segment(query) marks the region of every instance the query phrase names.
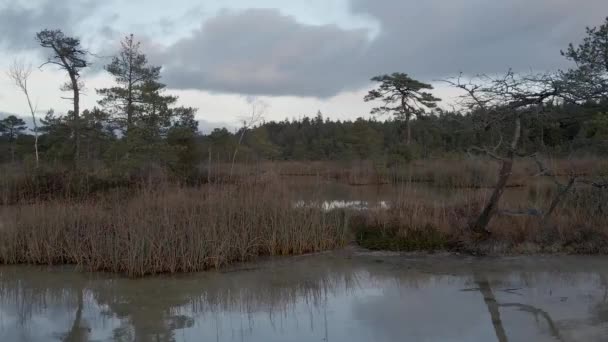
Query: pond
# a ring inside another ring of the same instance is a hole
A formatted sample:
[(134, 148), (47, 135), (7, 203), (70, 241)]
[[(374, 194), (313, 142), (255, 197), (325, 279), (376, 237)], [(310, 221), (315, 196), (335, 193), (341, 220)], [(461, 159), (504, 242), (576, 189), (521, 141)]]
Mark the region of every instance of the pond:
[[(368, 185), (352, 185), (342, 182), (315, 177), (294, 177), (283, 179), (290, 191), (295, 197), (293, 202), (295, 207), (318, 206), (325, 210), (342, 209), (364, 210), (369, 209), (386, 209), (396, 202), (413, 202), (426, 206), (443, 207), (488, 200), (493, 190), (492, 188), (450, 188), (434, 186), (428, 183), (415, 183)], [(512, 204), (528, 203), (530, 199), (530, 187), (511, 187), (506, 189), (502, 202)], [(535, 186), (542, 186), (547, 184), (539, 182)], [(539, 203), (532, 203), (532, 205), (539, 205)]]
[(608, 257), (545, 257), (479, 258), (448, 255), (403, 255), (363, 251), (353, 247), (342, 251), (306, 256), (268, 259), (254, 264), (242, 264), (223, 270), (195, 274), (137, 279), (127, 279), (114, 275), (81, 272), (70, 267), (0, 267), (0, 341), (334, 341), (605, 341), (608, 334)]

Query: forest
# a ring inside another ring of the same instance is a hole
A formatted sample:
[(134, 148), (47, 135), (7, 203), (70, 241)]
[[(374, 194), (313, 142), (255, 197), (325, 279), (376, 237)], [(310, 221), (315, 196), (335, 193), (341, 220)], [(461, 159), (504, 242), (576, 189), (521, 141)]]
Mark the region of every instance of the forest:
[[(412, 141), (407, 145), (405, 123), (397, 117), (378, 116), (370, 119), (359, 118), (351, 121), (334, 121), (324, 118), (322, 113), (291, 120), (260, 122), (250, 126), (246, 123), (239, 129), (217, 128), (207, 134), (198, 132), (193, 108), (172, 108), (169, 121), (144, 127), (145, 113), (137, 120), (138, 130), (154, 131), (144, 136), (126, 138), (119, 116), (99, 107), (81, 113), (81, 145), (80, 158), (84, 164), (108, 167), (124, 167), (126, 171), (133, 171), (147, 163), (156, 163), (173, 172), (182, 167), (192, 168), (208, 159), (210, 153), (214, 161), (231, 162), (235, 150), (240, 150), (236, 158), (240, 162), (275, 161), (337, 161), (375, 160), (388, 166), (419, 159), (453, 157), (466, 155), (470, 147), (496, 144), (496, 132), (504, 131), (509, 123), (486, 130), (477, 129), (478, 123), (484, 120), (483, 113), (436, 109), (431, 113), (412, 120)], [(556, 157), (567, 157), (571, 154), (604, 157), (608, 152), (608, 102), (602, 101), (579, 104), (560, 103), (544, 106), (542, 115), (524, 117), (521, 145), (522, 151), (532, 152), (537, 151)], [(58, 115), (51, 111), (40, 122), (38, 148), (42, 164), (70, 166), (74, 159), (70, 117)], [(34, 135), (24, 116), (6, 116), (2, 121), (2, 162), (33, 166), (35, 162)], [(129, 148), (129, 165), (122, 165), (120, 161)]]
[[(510, 69), (499, 75), (457, 75), (440, 81), (461, 92), (458, 103), (446, 105), (432, 93), (434, 87), (400, 71), (372, 77), (373, 89), (360, 101), (375, 103), (371, 119), (330, 121), (320, 113), (292, 120), (264, 121), (264, 104), (252, 102), (250, 115), (236, 131), (220, 127), (205, 135), (198, 131), (197, 109), (179, 106), (162, 81), (162, 66), (151, 65), (134, 35), (127, 36), (105, 70), (116, 81), (111, 87), (95, 90), (100, 99), (95, 108), (80, 108), (80, 97), (92, 56), (80, 40), (59, 30), (41, 30), (34, 38), (48, 57), (42, 67), (63, 70), (67, 81), (62, 87), (74, 107), (66, 113), (49, 112), (39, 119), (27, 86), (32, 68), (15, 61), (8, 74), (31, 112), (3, 116), (0, 122), (0, 199), (6, 223), (0, 227), (0, 263), (74, 264), (93, 270), (109, 270), (134, 275), (201, 270), (263, 255), (299, 254), (335, 248), (356, 241), (371, 249), (445, 249), (485, 253), (499, 245), (509, 252), (527, 250), (542, 252), (604, 253), (608, 251), (608, 232), (605, 227), (606, 211), (603, 205), (608, 147), (608, 18), (600, 27), (587, 28), (585, 39), (565, 47), (561, 53), (572, 65), (568, 70), (520, 73)], [(363, 213), (344, 210), (324, 210), (319, 203), (304, 207), (291, 205), (295, 197), (284, 178), (317, 175), (356, 185), (389, 183), (407, 190), (410, 183), (421, 182), (444, 187), (486, 189), (455, 204), (438, 201), (433, 206), (396, 198), (388, 211)], [(525, 187), (525, 197), (509, 202), (502, 197), (512, 187)]]

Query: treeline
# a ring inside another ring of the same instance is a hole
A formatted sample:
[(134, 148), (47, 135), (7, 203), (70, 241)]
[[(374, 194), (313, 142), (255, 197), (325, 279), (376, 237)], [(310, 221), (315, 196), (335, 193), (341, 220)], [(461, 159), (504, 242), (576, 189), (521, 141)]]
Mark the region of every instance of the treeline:
[[(471, 146), (485, 146), (499, 143), (501, 138), (499, 133), (509, 128), (504, 125), (485, 130), (478, 129), (481, 113), (468, 113), (436, 110), (433, 114), (411, 121), (412, 131), (411, 143), (407, 145), (407, 132), (406, 123), (398, 120), (358, 119), (351, 121), (335, 121), (324, 119), (321, 113), (312, 118), (306, 117), (296, 120), (270, 121), (247, 130), (244, 134), (241, 159), (260, 160), (348, 160), (367, 159), (384, 160), (388, 163), (406, 162), (413, 159), (441, 157), (466, 154)], [(608, 103), (590, 103), (583, 106), (555, 106), (546, 109), (542, 116), (526, 118), (522, 140), (522, 150), (541, 151), (557, 156), (564, 156), (576, 152), (602, 156), (608, 153)], [(226, 129), (216, 129), (208, 135), (201, 136), (198, 140), (201, 151), (211, 151), (214, 159), (229, 161), (243, 131), (230, 132)]]
[[(181, 110), (163, 127), (147, 127), (132, 131), (128, 140), (120, 133), (110, 114), (100, 108), (82, 112), (81, 157), (85, 163), (102, 163), (128, 169), (154, 164), (167, 166), (178, 172), (183, 172), (210, 158), (215, 162), (272, 160), (347, 160), (370, 159), (385, 162), (389, 165), (419, 158), (441, 157), (466, 154), (470, 146), (486, 146), (500, 143), (500, 134), (506, 127), (495, 127), (487, 131), (477, 129), (479, 118), (474, 114), (437, 110), (432, 114), (412, 121), (412, 141), (409, 146), (406, 142), (407, 130), (403, 121), (396, 120), (358, 119), (351, 121), (335, 121), (324, 119), (322, 114), (295, 120), (272, 121), (233, 131), (220, 127), (207, 134), (198, 134), (193, 112)], [(556, 155), (568, 155), (574, 151), (601, 156), (608, 154), (608, 103), (590, 103), (583, 106), (556, 106), (547, 110), (541, 118), (527, 118), (522, 138), (522, 149), (532, 151), (542, 151)], [(68, 118), (49, 112), (40, 124), (39, 151), (43, 161), (53, 163), (69, 163), (73, 154)], [(34, 137), (23, 120), (15, 117), (2, 119), (2, 136), (0, 143), (2, 162), (34, 162)]]
[[(484, 78), (477, 84), (463, 84), (459, 78), (448, 82), (463, 91), (469, 102), (449, 112), (437, 106), (441, 100), (428, 92), (432, 86), (413, 79), (401, 72), (372, 78), (379, 85), (362, 100), (380, 103), (372, 112), (374, 119), (357, 119), (353, 121), (331, 121), (321, 115), (294, 120), (248, 123), (238, 130), (216, 129), (208, 135), (200, 135), (195, 117), (196, 109), (176, 106), (178, 98), (167, 94), (161, 79), (161, 68), (150, 64), (132, 35), (124, 38), (120, 51), (104, 69), (116, 80), (112, 87), (96, 90), (99, 97), (98, 107), (81, 110), (79, 100), (83, 86), (82, 71), (89, 67), (90, 55), (77, 38), (67, 36), (60, 30), (42, 30), (34, 38), (49, 53), (46, 64), (64, 71), (69, 81), (61, 88), (69, 94), (74, 109), (60, 115), (50, 110), (43, 119), (38, 120), (31, 105), (27, 82), (31, 71), (16, 62), (9, 74), (30, 105), (33, 127), (28, 127), (22, 118), (10, 116), (0, 120), (0, 162), (37, 168), (44, 166), (61, 166), (71, 169), (107, 169), (119, 174), (130, 174), (158, 167), (185, 176), (195, 173), (202, 162), (225, 162), (271, 160), (377, 160), (388, 166), (416, 159), (470, 153), (472, 146), (490, 156), (493, 152), (547, 152), (560, 155), (570, 155), (574, 152), (601, 155), (608, 155), (608, 18), (602, 27), (587, 30), (588, 37), (576, 48), (572, 45), (562, 54), (577, 65), (576, 69), (537, 76), (520, 76), (510, 72), (501, 79)], [(516, 140), (505, 136), (517, 131)]]

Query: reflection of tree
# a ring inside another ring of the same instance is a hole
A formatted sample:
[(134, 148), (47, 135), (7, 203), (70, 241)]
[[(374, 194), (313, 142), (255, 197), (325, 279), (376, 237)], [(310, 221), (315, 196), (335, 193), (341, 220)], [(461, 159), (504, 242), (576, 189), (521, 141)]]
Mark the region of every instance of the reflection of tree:
[(89, 329), (83, 325), (82, 319), (82, 315), (84, 304), (84, 289), (80, 289), (77, 293), (78, 298), (77, 303), (77, 308), (75, 318), (72, 327), (63, 340), (63, 341), (68, 342), (83, 342), (88, 340)]
[[(351, 293), (356, 294), (361, 285), (382, 290), (382, 294), (359, 300), (352, 309), (358, 320), (370, 322), (370, 329), (391, 339), (399, 339), (408, 332), (428, 333), (449, 337), (454, 335), (453, 326), (472, 334), (479, 334), (476, 315), (454, 315), (451, 309), (444, 314), (450, 321), (439, 328), (434, 325), (439, 310), (447, 305), (469, 305), (471, 298), (481, 293), (486, 310), (482, 307), (481, 315), (490, 315), (495, 334), (499, 341), (507, 341), (508, 326), (504, 325), (506, 311), (516, 309), (526, 318), (535, 317), (556, 340), (562, 339), (557, 325), (546, 311), (523, 303), (498, 301), (499, 289), (512, 284), (511, 270), (490, 282), (482, 270), (472, 279), (477, 284), (474, 292), (465, 296), (451, 297), (454, 283), (470, 281), (470, 268), (455, 271), (451, 264), (437, 265), (429, 259), (421, 263), (412, 259), (383, 259), (381, 264), (368, 257), (348, 259), (330, 256), (292, 258), (273, 262), (271, 266), (260, 264), (246, 269), (169, 277), (157, 277), (134, 280), (97, 275), (85, 275), (71, 270), (50, 272), (35, 268), (5, 268), (0, 273), (0, 308), (11, 316), (21, 319), (24, 332), (33, 315), (45, 315), (61, 314), (63, 324), (53, 336), (66, 341), (87, 341), (91, 334), (85, 321), (91, 308), (98, 310), (94, 319), (116, 318), (112, 339), (116, 341), (173, 341), (179, 338), (180, 330), (193, 327), (196, 322), (217, 322), (218, 336), (224, 333), (222, 322), (235, 323), (233, 333), (245, 336), (252, 333), (256, 325), (253, 320), (266, 315), (271, 326), (278, 331), (283, 329), (284, 318), (297, 325), (303, 311), (309, 312), (311, 329), (326, 333), (328, 338), (332, 339), (331, 326), (331, 297)], [(517, 270), (518, 286), (524, 279), (530, 287), (547, 281), (546, 277), (536, 277), (536, 272), (527, 273)], [(605, 302), (598, 306), (598, 319), (608, 311)], [(469, 308), (476, 314), (480, 312), (475, 304)], [(438, 274), (438, 270), (450, 270), (450, 274)], [(410, 324), (393, 324), (410, 319)], [(603, 300), (600, 292), (598, 301)], [(306, 316), (303, 323), (309, 323)]]
[(45, 268), (28, 268), (24, 269), (19, 267), (6, 267), (0, 274), (0, 307), (13, 311), (21, 326), (26, 329), (34, 314), (49, 314), (45, 310), (49, 308), (63, 312), (75, 311), (75, 316), (73, 322), (67, 332), (54, 334), (58, 339), (68, 342), (79, 342), (88, 340), (89, 329), (83, 321), (84, 299), (87, 279), (81, 274), (71, 270), (64, 272), (57, 270), (52, 273)]
[(596, 304), (592, 309), (592, 314), (594, 318), (594, 324), (605, 324), (605, 322), (608, 322), (608, 280), (605, 274), (601, 274), (599, 281), (601, 286), (603, 290), (603, 294), (602, 301)]
[(519, 309), (520, 311), (529, 313), (535, 316), (535, 318), (542, 317), (547, 323), (551, 334), (555, 339), (559, 341), (564, 341), (556, 325), (550, 315), (545, 311), (541, 309), (535, 307), (531, 305), (519, 303), (504, 303), (499, 305), (501, 307), (510, 307)]
[(516, 308), (523, 312), (530, 313), (536, 318), (541, 317), (546, 321), (552, 336), (558, 341), (564, 341), (556, 325), (550, 315), (546, 311), (528, 304), (518, 303), (499, 303), (496, 299), (489, 282), (486, 278), (482, 278), (477, 275), (475, 277), (475, 281), (487, 307), (490, 314), (495, 333), (500, 342), (508, 341), (507, 335), (501, 320), (500, 312), (500, 308)]
[(497, 338), (500, 342), (504, 342), (508, 341), (507, 336), (502, 323), (499, 309), (499, 305), (495, 298), (494, 294), (491, 288), (489, 281), (486, 279), (480, 279), (476, 275), (476, 282), (482, 295), (491, 317), (491, 319)]
[[(146, 340), (163, 341), (175, 341), (175, 331), (194, 326), (195, 315), (207, 319), (221, 312), (234, 312), (249, 315), (257, 312), (266, 313), (271, 324), (275, 324), (276, 330), (281, 328), (277, 321), (295, 309), (297, 303), (305, 303), (316, 310), (321, 310), (326, 302), (328, 294), (342, 292), (355, 286), (357, 270), (343, 261), (308, 262), (304, 259), (269, 273), (267, 269), (246, 269), (241, 271), (217, 273), (212, 272), (192, 276), (162, 277), (133, 280), (124, 279), (96, 284), (89, 288), (98, 304), (108, 308), (108, 314), (119, 318), (122, 322), (121, 326), (114, 330), (113, 338), (118, 341)], [(241, 333), (245, 333), (252, 325), (248, 327), (240, 326)]]

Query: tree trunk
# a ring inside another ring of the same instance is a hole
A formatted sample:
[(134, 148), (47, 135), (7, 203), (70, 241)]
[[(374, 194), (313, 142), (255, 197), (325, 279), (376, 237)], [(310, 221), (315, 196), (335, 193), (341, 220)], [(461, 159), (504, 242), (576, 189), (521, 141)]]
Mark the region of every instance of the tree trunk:
[(210, 146), (208, 149), (208, 158), (207, 177), (207, 183), (210, 184), (211, 182), (211, 174), (212, 156), (212, 150)]
[(131, 40), (129, 42), (129, 76), (128, 83), (127, 110), (127, 136), (131, 130), (132, 125), (133, 107), (133, 51), (132, 42), (133, 36), (131, 36)]
[(405, 115), (406, 125), (406, 145), (409, 147), (411, 143), (411, 113), (408, 111), (406, 103), (406, 96), (402, 94), (401, 101), (401, 107)]
[(512, 171), (515, 153), (521, 136), (521, 119), (518, 115), (515, 120), (515, 125), (513, 137), (510, 147), (506, 157), (502, 159), (498, 182), (495, 187), (491, 197), (488, 203), (480, 215), (472, 226), (472, 231), (487, 237), (490, 233), (487, 227), (497, 210), (499, 202), (503, 194)]
[(560, 191), (558, 193), (553, 200), (547, 212), (543, 215), (542, 222), (543, 227), (548, 221), (550, 217), (561, 201), (565, 196), (572, 188), (573, 187), (576, 180), (576, 177), (571, 177), (567, 185)]
[(247, 128), (245, 125), (238, 141), (238, 145), (235, 148), (234, 153), (232, 157), (232, 160), (230, 172), (230, 178), (232, 178), (234, 166), (235, 164), (238, 151), (238, 150), (241, 145)]
[(75, 140), (74, 153), (74, 160), (77, 164), (79, 158), (80, 150), (80, 115), (79, 98), (80, 96), (79, 91), (79, 87), (77, 77), (74, 72), (70, 72), (69, 75), (71, 80), (73, 93), (73, 113), (74, 117), (73, 130)]
[(14, 163), (15, 159), (15, 140), (13, 140), (10, 145), (11, 147), (10, 146), (11, 154), (11, 163)]
[(407, 133), (407, 139), (406, 143), (408, 147), (409, 146), (411, 145), (411, 117), (409, 116), (406, 117)]
[(36, 168), (39, 168), (39, 159), (38, 140), (39, 136), (38, 131), (38, 127), (36, 118), (35, 114), (35, 110), (31, 102), (28, 89), (26, 83), (22, 89), (26, 96), (26, 97), (31, 114), (34, 127), (35, 142), (34, 143), (35, 152), (36, 164)]

